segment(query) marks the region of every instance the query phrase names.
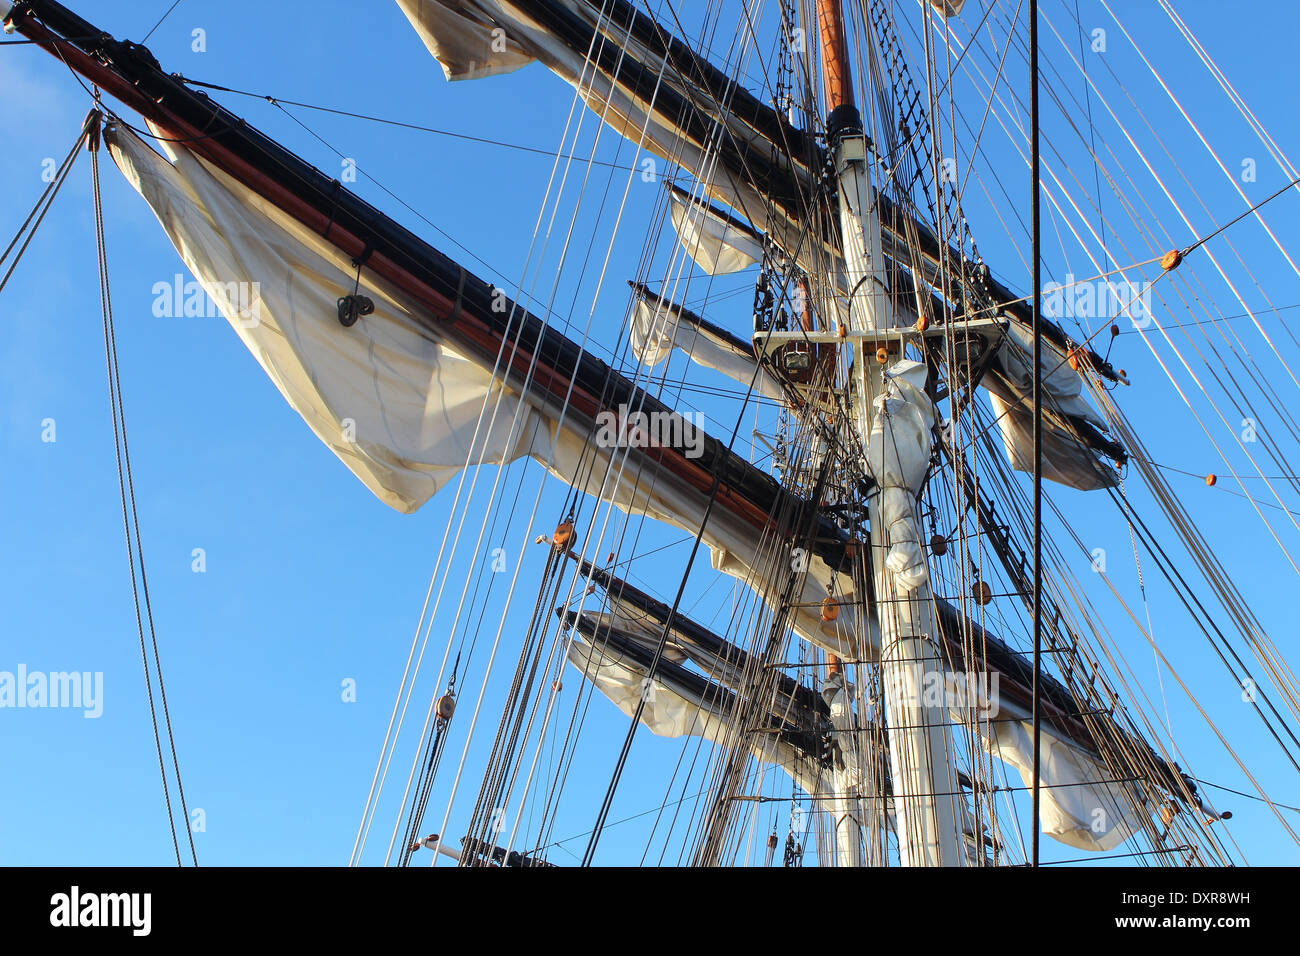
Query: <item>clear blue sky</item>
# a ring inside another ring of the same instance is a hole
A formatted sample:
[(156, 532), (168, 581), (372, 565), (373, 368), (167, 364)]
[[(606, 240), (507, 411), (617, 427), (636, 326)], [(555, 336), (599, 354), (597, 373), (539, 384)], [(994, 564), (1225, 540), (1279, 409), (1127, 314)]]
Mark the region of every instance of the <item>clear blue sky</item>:
[[(152, 598), (187, 797), (206, 814), (206, 831), (194, 834), (201, 864), (346, 863), (410, 638), (451, 508), (447, 494), (412, 516), (400, 516), (373, 498), (286, 405), (222, 319), (154, 317), (152, 286), (185, 270), (146, 206), (106, 161), (103, 167), (111, 278), (135, 479)], [(119, 513), (96, 284), (88, 165), (84, 156), (0, 302), (0, 448), (6, 516), (0, 582), (5, 607), (0, 669), (103, 671), (103, 716), (90, 721), (74, 710), (0, 710), (8, 786), (0, 789), (0, 863), (167, 864), (171, 858), (141, 671)], [(512, 76), (450, 86), (393, 3), (183, 1), (148, 42), (165, 69), (223, 85), (550, 150), (559, 142), (572, 91), (536, 64)], [(551, 164), (544, 156), (300, 110), (294, 114), (363, 169), (358, 192), (483, 277), (516, 289)], [(89, 104), (68, 70), (35, 47), (0, 48), (0, 128), (4, 128), (6, 189), (0, 228), (6, 242), (40, 192), (43, 160), (65, 154)], [(1281, 1), (1236, 13), (1204, 0), (1176, 5), (1286, 152), (1300, 156), (1292, 83), (1278, 80), (1291, 61), (1297, 15)], [(1293, 647), (1293, 571), (1246, 501), (1176, 475), (1173, 481), (1261, 621), (1285, 651)], [(1199, 633), (1194, 634), (1144, 561), (1156, 637), (1242, 757), (1278, 800), (1296, 804), (1295, 770), (1286, 768)], [(1254, 202), (1285, 182), (1153, 4), (1117, 10), (1233, 171), (1257, 157), (1258, 181), (1244, 186)], [(1108, 58), (1210, 208), (1204, 212), (1174, 172), (1199, 232), (1245, 208), (1097, 3), (1080, 0), (1085, 22), (1109, 26)], [(1158, 461), (1199, 474), (1227, 470), (1137, 336), (1124, 335), (1115, 352), (1135, 383), (1118, 396)], [(560, 838), (589, 830), (627, 722), (598, 699), (583, 734), (583, 753), (553, 833)], [(598, 354), (619, 347), (618, 329), (657, 187), (635, 183), (591, 334)], [(641, 732), (609, 819), (616, 822), (659, 805), (684, 748)], [(1093, 546), (1107, 548), (1112, 577), (1127, 600), (1139, 600), (1127, 531), (1108, 502), (1061, 490), (1056, 497)], [(1223, 246), (1249, 307), (1300, 303), (1300, 281), (1253, 224), (1231, 234), (1260, 284), (1250, 282)], [(1166, 675), (1174, 737), (1206, 780), (1252, 789)], [(1300, 855), (1261, 805), (1209, 791), (1217, 805), (1235, 810), (1232, 832), (1251, 862), (1296, 863)], [(508, 548), (554, 526), (563, 489), (549, 481), (535, 522), (526, 524), (541, 470), (517, 465), (505, 482), (520, 504), (492, 533)], [(223, 95), (220, 101), (324, 170), (339, 174), (338, 158), (276, 108), (256, 99)], [(988, 198), (972, 186), (967, 201), (983, 256), (1014, 289), (1029, 282)], [(115, 36), (140, 40), (170, 3), (133, 0), (108, 6), (73, 3)], [(1099, 581), (1086, 581), (1153, 700), (1160, 700), (1154, 664)], [(532, 550), (487, 697), (512, 668), (540, 566)], [(685, 603), (699, 619), (725, 621), (732, 581), (716, 581), (701, 559)], [(1181, 246), (1191, 238), (1099, 111), (1098, 127)], [(1091, 272), (1061, 223), (1050, 213), (1044, 220), (1050, 278)], [(596, 862), (637, 862), (654, 815), (609, 828)], [(743, 335), (747, 327), (752, 273), (715, 279), (714, 291), (740, 290), (708, 316)], [(637, 564), (635, 579), (670, 600), (685, 547)], [(1028, 196), (1027, 173), (1002, 141), (988, 141), (993, 175), (1018, 202)], [(410, 760), (409, 748), (396, 761), (369, 850), (385, 845)], [(594, 284), (591, 276), (565, 285), (554, 311), (583, 328)], [(713, 434), (729, 434), (737, 405), (688, 394), (675, 404), (707, 415)], [(463, 739), (450, 746), (424, 831), (437, 829)], [(1295, 199), (1289, 196), (1267, 210), (1283, 244), (1294, 238)], [(603, 253), (612, 211), (587, 205), (580, 220)], [(1207, 279), (1207, 298), (1224, 314), (1241, 312), (1221, 281)], [(430, 654), (440, 658), (453, 622), (446, 608), (435, 622)], [(628, 166), (634, 151), (605, 136), (597, 155)], [(1300, 538), (1283, 512), (1268, 516), (1293, 554)], [(1080, 83), (1049, 31), (1046, 61)], [(1074, 4), (1048, 1), (1043, 8), (1063, 32)], [(1096, 60), (1088, 67), (1117, 103), (1127, 101)], [(455, 816), (466, 816), (478, 776), (468, 771)], [(556, 863), (575, 863), (585, 838), (550, 853)], [(481, 647), (461, 689), (478, 688), (486, 651)], [(640, 551), (682, 537), (647, 527)], [(1073, 146), (1067, 163), (1090, 183), (1091, 171)], [(1046, 859), (1076, 857), (1078, 852), (1044, 841)], [(1264, 347), (1251, 325), (1236, 321), (1251, 350)], [(191, 572), (192, 549), (206, 550), (207, 573)], [(355, 678), (358, 701), (341, 701), (340, 683)], [(1064, 143), (1064, 120), (1051, 115), (1046, 130)], [(57, 442), (41, 442), (45, 418), (56, 420)], [(191, 51), (193, 29), (206, 30), (206, 52)], [(420, 216), (385, 194), (368, 175), (401, 196)], [(972, 0), (964, 17), (975, 23), (984, 5)], [(1151, 515), (1146, 494), (1134, 484), (1132, 496)], [(1297, 349), (1276, 335), (1288, 361)], [(429, 672), (419, 694), (434, 693)]]

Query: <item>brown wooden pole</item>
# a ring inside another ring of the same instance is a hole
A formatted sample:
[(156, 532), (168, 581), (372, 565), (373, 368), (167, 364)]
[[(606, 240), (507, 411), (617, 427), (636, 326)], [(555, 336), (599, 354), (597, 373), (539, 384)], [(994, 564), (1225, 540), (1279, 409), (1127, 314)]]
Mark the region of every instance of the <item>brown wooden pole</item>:
[(817, 0), (816, 6), (822, 62), (823, 91), (828, 113), (842, 107), (854, 107), (854, 101), (847, 49), (847, 42), (841, 5), (841, 0)]

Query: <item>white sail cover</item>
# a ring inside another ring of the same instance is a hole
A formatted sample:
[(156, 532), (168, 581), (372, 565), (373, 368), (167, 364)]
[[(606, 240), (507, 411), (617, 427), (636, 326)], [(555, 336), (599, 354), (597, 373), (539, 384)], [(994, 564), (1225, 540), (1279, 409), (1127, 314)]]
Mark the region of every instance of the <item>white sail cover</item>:
[(763, 256), (762, 244), (752, 233), (717, 215), (705, 205), (688, 200), (675, 192), (670, 192), (670, 216), (681, 246), (708, 275), (727, 274), (743, 270), (762, 260)]
[(902, 360), (886, 371), (886, 387), (876, 398), (867, 452), (869, 469), (880, 491), (880, 513), (889, 547), (885, 563), (903, 589), (910, 592), (928, 582), (928, 567), (918, 531), (914, 525), (914, 503), (929, 470), (936, 413), (932, 402), (924, 391), (928, 368), (922, 361)]
[[(1081, 419), (1104, 431), (1108, 425), (1083, 396), (1083, 380), (1056, 345), (1044, 339), (1039, 366), (1044, 394), (1044, 437), (1043, 474), (1045, 478), (1081, 490), (1092, 490), (1116, 485), (1119, 477), (1090, 449), (1072, 436), (1069, 430), (1052, 422), (1067, 417)], [(997, 422), (1007, 457), (1013, 469), (1026, 472), (1035, 470), (1032, 432), (1033, 336), (1029, 329), (1011, 320), (1007, 327), (1007, 336), (998, 353), (998, 360), (1005, 375), (1006, 383), (987, 377), (984, 381)]]
[(757, 361), (751, 349), (740, 349), (737, 344), (710, 333), (708, 329), (696, 325), (668, 306), (639, 299), (635, 307), (629, 332), (631, 350), (639, 361), (650, 367), (660, 365), (676, 347), (696, 363), (722, 373), (746, 389), (752, 382), (754, 393), (776, 400), (784, 399), (784, 393), (779, 383)]

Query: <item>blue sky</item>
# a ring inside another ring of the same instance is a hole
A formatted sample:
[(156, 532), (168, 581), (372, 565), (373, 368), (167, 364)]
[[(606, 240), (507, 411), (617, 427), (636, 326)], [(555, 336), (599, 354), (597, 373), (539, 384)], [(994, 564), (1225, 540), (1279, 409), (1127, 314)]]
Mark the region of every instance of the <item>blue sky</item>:
[[(109, 262), (133, 465), (153, 605), (187, 796), (207, 817), (195, 839), (201, 864), (346, 863), (413, 630), (452, 505), (444, 494), (410, 517), (384, 507), (310, 434), (220, 318), (155, 318), (152, 287), (185, 270), (146, 206), (106, 161), (103, 168)], [(0, 862), (164, 865), (170, 860), (122, 539), (96, 288), (88, 161), (83, 157), (1, 300), (6, 333), (0, 341), (0, 433), (8, 514), (0, 570), (5, 609), (0, 669), (104, 672), (103, 716), (58, 709), (0, 711), (0, 735), (12, 784), (0, 791)], [(165, 69), (207, 82), (544, 149), (557, 146), (572, 92), (538, 65), (504, 78), (448, 85), (394, 4), (304, 3), (255, 4), (184, 0), (148, 42)], [(356, 191), (485, 278), (517, 289), (551, 164), (545, 156), (296, 109), (293, 114), (362, 169)], [(0, 212), (0, 232), (10, 236), (42, 188), (42, 161), (65, 154), (89, 104), (67, 70), (39, 49), (0, 49), (0, 127), (6, 131), (7, 200)], [(1300, 121), (1279, 70), (1290, 58), (1295, 15), (1281, 2), (1226, 16), (1218, 3), (1192, 2), (1177, 7), (1285, 151), (1300, 152)], [(1248, 503), (1194, 478), (1170, 477), (1270, 635), (1290, 650), (1294, 573)], [(1278, 801), (1295, 803), (1295, 777), (1144, 559), (1156, 638), (1241, 756)], [(1186, 182), (1161, 158), (1200, 233), (1246, 208), (1099, 6), (1082, 0), (1083, 21), (1109, 27), (1106, 57), (1179, 161)], [(1244, 187), (1255, 202), (1285, 183), (1154, 4), (1120, 14), (1232, 170), (1257, 157), (1259, 180)], [(1117, 396), (1159, 462), (1198, 474), (1228, 471), (1136, 334), (1123, 336), (1114, 349), (1135, 384)], [(615, 802), (604, 838), (596, 862), (639, 861), (654, 817), (635, 815), (698, 790), (678, 769), (696, 750), (641, 732)], [(582, 732), (583, 753), (553, 831), (556, 839), (588, 831), (626, 729), (626, 718), (598, 699)], [(604, 357), (619, 346), (619, 328), (658, 186), (634, 183), (592, 327), (593, 348)], [(1215, 246), (1251, 308), (1300, 303), (1300, 282), (1256, 225), (1229, 233), (1258, 286), (1225, 247)], [(1062, 490), (1053, 494), (1091, 546), (1107, 548), (1112, 581), (1143, 617), (1127, 530), (1109, 502)], [(564, 489), (549, 481), (529, 522), (541, 470), (518, 464), (503, 479), (508, 507), (488, 537), (512, 551), (554, 525)], [(1249, 785), (1165, 674), (1173, 736), (1203, 778), (1246, 791)], [(1209, 791), (1216, 804), (1235, 810), (1232, 833), (1252, 863), (1295, 863), (1300, 856), (1262, 805)], [(999, 221), (1009, 209), (972, 188), (967, 200), (980, 251), (1012, 288), (1027, 290), (1028, 278)], [(256, 99), (221, 94), (220, 101), (321, 168), (339, 174), (339, 158), (278, 109)], [(485, 699), (498, 699), (513, 663), (541, 567), (530, 549)], [(1085, 582), (1153, 699), (1161, 693), (1150, 651), (1126, 627), (1123, 612), (1076, 554)], [(601, 167), (579, 212), (582, 233), (603, 254), (625, 175)], [(698, 561), (684, 605), (703, 622), (725, 623), (733, 586)], [(1099, 128), (1180, 246), (1191, 239), (1094, 101)], [(169, 4), (136, 0), (86, 12), (118, 37), (141, 39)], [(1050, 279), (1091, 273), (1062, 222), (1049, 213), (1043, 221)], [(737, 290), (708, 316), (744, 335), (753, 273), (714, 279), (713, 291)], [(415, 742), (411, 733), (394, 767), (366, 858), (387, 842)], [(633, 580), (671, 601), (685, 546), (637, 563)], [(990, 140), (984, 175), (1023, 201), (1028, 176), (1008, 145)], [(582, 329), (596, 279), (564, 277), (553, 311)], [(738, 405), (686, 392), (672, 403), (706, 414), (712, 434), (729, 435)], [(437, 830), (463, 739), (450, 746), (423, 830)], [(1234, 323), (1285, 397), (1291, 386), (1250, 324)], [(495, 626), (485, 627), (460, 688), (477, 692)], [(475, 745), (448, 832), (455, 837), (477, 786)], [(1294, 234), (1295, 198), (1288, 196), (1266, 210), (1284, 245)], [(1242, 311), (1207, 266), (1205, 299), (1226, 315)], [(447, 607), (434, 623), (431, 657), (460, 637)], [(606, 135), (596, 155), (626, 167), (636, 158), (633, 147)], [(1075, 72), (1048, 32), (1044, 55), (1083, 93)], [(1296, 551), (1297, 531), (1282, 512), (1268, 512), (1283, 546)], [(648, 525), (636, 549), (647, 551), (683, 537)], [(1260, 319), (1289, 361), (1297, 350), (1269, 315)], [(1096, 59), (1088, 67), (1115, 102), (1127, 102)], [(551, 851), (554, 863), (576, 863), (585, 838)], [(1066, 121), (1046, 106), (1048, 136), (1067, 143)], [(496, 625), (504, 583), (478, 598)], [(1074, 4), (1046, 3), (1044, 9), (1063, 30)], [(461, 557), (453, 590), (486, 556)], [(1062, 164), (1092, 178), (1077, 145)], [(1046, 860), (1080, 855), (1044, 840)], [(1128, 491), (1149, 516), (1149, 498), (1134, 480)], [(41, 441), (43, 419), (55, 419), (57, 441)], [(205, 550), (206, 572), (192, 572), (193, 549)], [(355, 679), (357, 701), (343, 702), (340, 685)], [(206, 51), (192, 51), (193, 29), (205, 30)], [(1226, 430), (1209, 416), (1209, 432), (1223, 444)], [(436, 691), (428, 669), (416, 697)], [(595, 200), (609, 183), (613, 203)]]

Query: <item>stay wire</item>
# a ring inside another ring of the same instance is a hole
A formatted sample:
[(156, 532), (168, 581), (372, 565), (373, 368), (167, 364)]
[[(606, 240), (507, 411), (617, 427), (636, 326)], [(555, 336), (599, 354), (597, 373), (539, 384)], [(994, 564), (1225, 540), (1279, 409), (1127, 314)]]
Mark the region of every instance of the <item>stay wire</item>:
[(149, 39), (176, 8), (180, 4), (181, 0), (173, 0), (172, 4), (156, 22), (140, 42), (140, 46), (146, 43)]
[(73, 146), (57, 170), (55, 177), (48, 185), (0, 257), (0, 263), (4, 262), (26, 232), (26, 236), (4, 276), (0, 280), (0, 292), (5, 287), (52, 205), (55, 198), (70, 172), (78, 152), (90, 132), (89, 118)]
[[(183, 866), (154, 699), (145, 634), (145, 621), (147, 621), (161, 705), (176, 783), (181, 812), (193, 865), (198, 865), (166, 695), (145, 568), (129, 451), (111, 304), (98, 158), (98, 116), (87, 124), (86, 133), (91, 133), (92, 193), (100, 283), (100, 291), (119, 488), (128, 549), (128, 562), (150, 713), (172, 840), (178, 866)], [(139, 579), (137, 584), (135, 566), (139, 560)], [(144, 618), (141, 614), (141, 595), (144, 599)]]

